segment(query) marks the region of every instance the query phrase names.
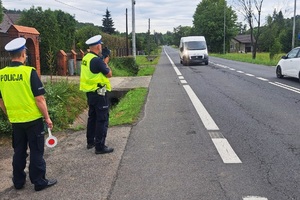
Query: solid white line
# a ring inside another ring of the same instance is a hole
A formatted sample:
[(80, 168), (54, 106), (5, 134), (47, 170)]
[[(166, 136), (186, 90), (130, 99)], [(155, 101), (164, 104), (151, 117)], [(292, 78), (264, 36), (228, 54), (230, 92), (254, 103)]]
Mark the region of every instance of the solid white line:
[(182, 75), (180, 71), (178, 69), (174, 63), (165, 50), (164, 48), (164, 51), (166, 55), (171, 63), (177, 75), (180, 76)]
[[(196, 110), (203, 124), (208, 131), (219, 131), (218, 127), (197, 96), (189, 85), (183, 85), (183, 86)], [(211, 137), (214, 144), (217, 149), (218, 152), (224, 163), (242, 163), (241, 161), (235, 153), (229, 143), (224, 137), (221, 133), (216, 134), (210, 133)], [(170, 57), (166, 54), (171, 62), (172, 63), (173, 63)], [(174, 64), (173, 68), (178, 70), (176, 66)]]
[(191, 100), (199, 116), (207, 130), (219, 130), (218, 126), (216, 124), (201, 102), (189, 85), (183, 85), (183, 86)]
[(242, 163), (238, 156), (236, 154), (227, 140), (228, 139), (222, 138), (212, 138), (212, 140), (223, 161), (225, 163)]
[(278, 83), (269, 82), (270, 84), (283, 88), (294, 92), (300, 94), (300, 90), (298, 88), (294, 88), (290, 86)]
[(248, 197), (243, 197), (243, 200), (269, 200), (267, 198), (255, 196), (246, 196)]
[(187, 84), (187, 81), (185, 80), (181, 80), (179, 81), (183, 84)]
[(289, 88), (293, 90), (300, 91), (300, 89), (295, 87), (290, 86), (279, 82), (275, 82), (275, 84), (277, 84), (283, 86), (287, 88)]

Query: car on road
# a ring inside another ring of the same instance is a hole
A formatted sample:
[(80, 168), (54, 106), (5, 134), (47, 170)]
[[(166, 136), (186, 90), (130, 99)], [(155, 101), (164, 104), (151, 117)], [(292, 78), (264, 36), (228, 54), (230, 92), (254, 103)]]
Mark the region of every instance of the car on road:
[(293, 48), (290, 52), (283, 56), (276, 66), (276, 75), (278, 78), (282, 78), (285, 76), (297, 78), (298, 78), (300, 82), (300, 47)]

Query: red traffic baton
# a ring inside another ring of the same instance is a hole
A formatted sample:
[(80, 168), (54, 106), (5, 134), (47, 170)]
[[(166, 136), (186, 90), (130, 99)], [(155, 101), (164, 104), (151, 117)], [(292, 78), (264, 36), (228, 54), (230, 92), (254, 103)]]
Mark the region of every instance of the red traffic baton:
[(57, 144), (57, 138), (51, 134), (51, 131), (49, 127), (48, 130), (49, 135), (45, 142), (46, 146), (50, 147), (51, 148), (56, 146)]

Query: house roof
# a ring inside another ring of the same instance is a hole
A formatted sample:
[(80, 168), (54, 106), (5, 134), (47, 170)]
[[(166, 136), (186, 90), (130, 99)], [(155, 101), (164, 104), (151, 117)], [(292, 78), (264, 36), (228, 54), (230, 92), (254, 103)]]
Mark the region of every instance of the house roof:
[(20, 33), (24, 33), (35, 34), (39, 35), (40, 34), (35, 28), (31, 27), (22, 26), (18, 25), (11, 25)]
[(236, 40), (241, 43), (251, 43), (251, 38), (250, 34), (246, 34), (248, 35), (238, 35), (235, 37), (233, 38)]
[(19, 19), (20, 19), (21, 15), (22, 14), (14, 13), (6, 13), (7, 16), (13, 24), (16, 24)]
[(7, 31), (13, 23), (10, 18), (9, 18), (7, 14), (4, 13), (2, 22), (0, 24), (0, 32), (4, 33), (8, 32)]

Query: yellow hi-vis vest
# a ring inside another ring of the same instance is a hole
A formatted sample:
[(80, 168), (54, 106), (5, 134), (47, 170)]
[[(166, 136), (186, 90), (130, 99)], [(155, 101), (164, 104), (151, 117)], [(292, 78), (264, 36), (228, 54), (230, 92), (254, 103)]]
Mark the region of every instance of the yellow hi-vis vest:
[(22, 65), (17, 67), (6, 67), (0, 70), (0, 89), (2, 96), (3, 101), (7, 111), (8, 118), (11, 123), (21, 123), (33, 121), (42, 117), (42, 114), (36, 104), (34, 95), (33, 94), (31, 88), (30, 78), (32, 70), (36, 70), (32, 67)]
[(90, 62), (93, 58), (98, 57), (94, 54), (92, 53), (88, 53), (83, 57), (81, 66), (80, 83), (80, 90), (84, 92), (91, 92), (95, 91), (99, 88), (98, 84), (101, 84), (99, 85), (104, 86), (105, 84), (107, 92), (108, 91), (111, 91), (111, 85), (109, 80), (106, 76), (101, 73), (99, 73), (95, 74), (90, 71)]

